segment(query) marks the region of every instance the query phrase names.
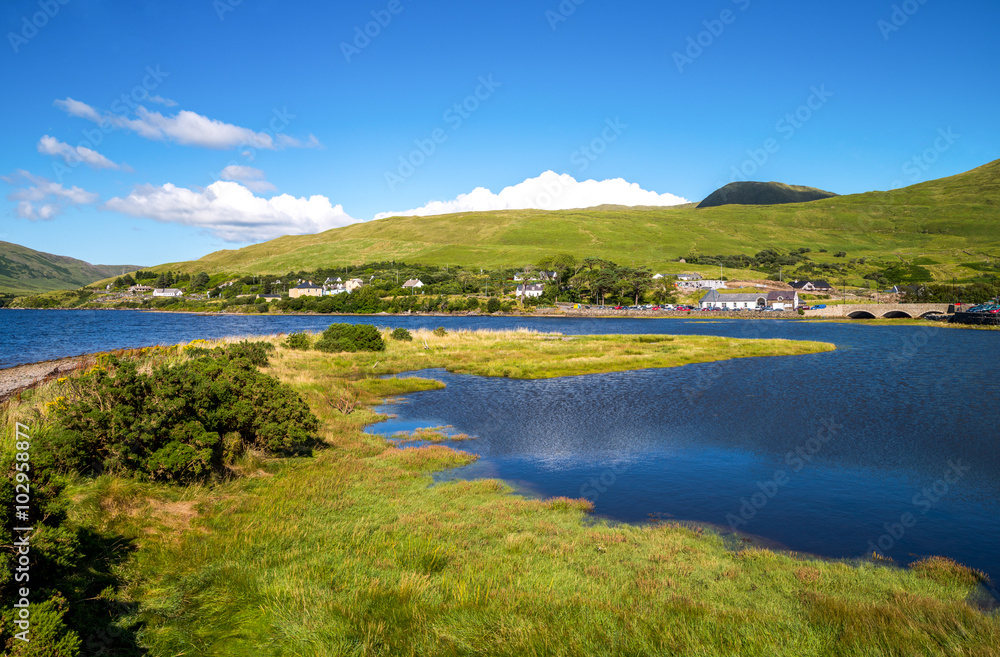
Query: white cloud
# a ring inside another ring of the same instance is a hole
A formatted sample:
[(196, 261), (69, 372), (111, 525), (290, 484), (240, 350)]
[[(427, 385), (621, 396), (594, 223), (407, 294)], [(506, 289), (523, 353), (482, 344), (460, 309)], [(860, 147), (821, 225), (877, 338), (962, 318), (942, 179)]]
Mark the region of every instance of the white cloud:
[(19, 170), (11, 176), (0, 176), (7, 183), (20, 187), (6, 197), (10, 201), (19, 201), (14, 213), (18, 216), (32, 221), (53, 219), (68, 205), (76, 206), (90, 204), (99, 200), (99, 195), (75, 186), (68, 189), (59, 184), (40, 176), (36, 176), (24, 170)]
[(142, 106), (136, 108), (134, 118), (108, 112), (102, 112), (82, 102), (67, 98), (55, 101), (55, 105), (70, 114), (98, 123), (107, 122), (117, 128), (130, 130), (147, 139), (175, 142), (182, 145), (197, 146), (216, 149), (226, 149), (244, 146), (270, 150), (289, 147), (304, 148), (319, 147), (319, 142), (312, 136), (305, 142), (279, 132), (275, 138), (270, 132), (256, 132), (250, 129), (209, 118), (187, 110), (182, 110), (173, 116), (166, 116), (158, 112), (149, 110)]
[(346, 213), (341, 205), (332, 205), (328, 198), (320, 195), (298, 198), (285, 194), (266, 199), (255, 196), (247, 187), (233, 181), (218, 181), (201, 190), (182, 188), (169, 183), (159, 187), (145, 185), (135, 188), (128, 197), (110, 199), (104, 208), (133, 216), (203, 228), (219, 238), (231, 242), (263, 241), (290, 234), (311, 234), (358, 222)]
[(421, 207), (400, 212), (384, 212), (376, 215), (375, 219), (396, 216), (423, 216), (465, 212), (514, 209), (531, 209), (554, 210), (584, 208), (607, 204), (633, 206), (667, 206), (688, 203), (686, 199), (668, 193), (662, 194), (642, 189), (637, 183), (630, 183), (620, 178), (598, 181), (592, 180), (578, 181), (569, 175), (546, 171), (539, 176), (505, 188), (498, 195), (482, 186), (449, 201), (432, 201)]
[(100, 122), (101, 118), (98, 112), (91, 106), (68, 97), (63, 100), (55, 100), (54, 105), (72, 115), (96, 122)]
[(276, 191), (277, 187), (271, 183), (265, 180), (265, 175), (263, 171), (249, 166), (233, 165), (229, 165), (220, 172), (220, 178), (223, 180), (239, 182), (255, 193), (262, 193), (270, 191)]
[(37, 148), (40, 153), (60, 157), (68, 164), (73, 165), (83, 162), (94, 168), (107, 168), (121, 170), (130, 170), (126, 165), (118, 164), (97, 152), (84, 146), (73, 147), (45, 134), (38, 143)]
[(147, 99), (152, 102), (164, 105), (168, 107), (172, 107), (178, 105), (175, 101), (163, 97), (158, 95), (152, 96), (147, 95)]

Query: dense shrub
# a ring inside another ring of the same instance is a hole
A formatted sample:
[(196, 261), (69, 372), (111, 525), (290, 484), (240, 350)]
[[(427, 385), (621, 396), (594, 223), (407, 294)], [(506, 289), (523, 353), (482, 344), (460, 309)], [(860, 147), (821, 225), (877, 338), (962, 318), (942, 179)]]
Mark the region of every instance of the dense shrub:
[(433, 330), (434, 335), (439, 337), (443, 337), (447, 335), (447, 330), (443, 327), (438, 327)]
[(496, 297), (492, 297), (488, 300), (486, 308), (488, 313), (493, 313), (498, 312), (501, 308), (501, 302)]
[(86, 473), (115, 472), (157, 480), (181, 482), (201, 480), (223, 470), (225, 459), (222, 435), (237, 433), (243, 446), (278, 455), (308, 451), (319, 423), (308, 407), (291, 388), (258, 371), (257, 365), (267, 362), (265, 343), (243, 343), (216, 349), (179, 365), (158, 367), (149, 374), (141, 373), (134, 361), (107, 356), (86, 373), (65, 383), (67, 394), (51, 404), (55, 427), (49, 440), (40, 448), (42, 457), (60, 470)]
[(311, 340), (309, 335), (304, 332), (299, 332), (297, 333), (290, 334), (286, 340), (285, 344), (288, 348), (295, 349), (308, 350), (311, 345)]
[(385, 344), (380, 333), (376, 327), (364, 324), (354, 325), (343, 323), (329, 325), (315, 346), (316, 350), (331, 352), (385, 351)]
[(395, 340), (400, 341), (412, 341), (413, 337), (411, 333), (407, 328), (400, 327), (393, 330), (390, 337)]

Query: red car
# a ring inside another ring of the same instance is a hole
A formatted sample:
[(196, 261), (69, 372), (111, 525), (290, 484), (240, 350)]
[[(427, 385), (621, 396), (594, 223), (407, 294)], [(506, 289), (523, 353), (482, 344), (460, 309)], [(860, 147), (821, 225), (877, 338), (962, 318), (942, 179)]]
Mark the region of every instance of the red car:
[(620, 305), (614, 307), (615, 310), (620, 310), (624, 309), (624, 307)]

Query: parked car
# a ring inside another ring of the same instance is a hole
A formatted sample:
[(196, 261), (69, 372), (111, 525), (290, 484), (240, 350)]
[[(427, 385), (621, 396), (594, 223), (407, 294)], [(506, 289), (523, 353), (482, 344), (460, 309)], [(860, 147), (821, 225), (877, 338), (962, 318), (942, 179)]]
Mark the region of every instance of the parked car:
[(616, 306), (612, 309), (619, 310), (623, 310), (624, 308), (623, 306), (619, 305), (617, 306)]
[(824, 304), (819, 304), (812, 307), (813, 310), (820, 309), (825, 309), (827, 306)]
[(799, 307), (800, 310), (809, 310), (811, 309), (810, 306), (809, 306), (804, 305)]

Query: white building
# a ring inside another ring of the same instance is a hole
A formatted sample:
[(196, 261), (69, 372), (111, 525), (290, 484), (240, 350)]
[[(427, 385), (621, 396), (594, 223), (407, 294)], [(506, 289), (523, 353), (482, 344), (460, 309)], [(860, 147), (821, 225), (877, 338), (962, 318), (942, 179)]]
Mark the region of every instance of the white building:
[(762, 308), (767, 306), (767, 295), (754, 293), (738, 293), (722, 294), (717, 289), (710, 290), (700, 299), (699, 304), (702, 309), (709, 308), (717, 308), (723, 310), (741, 310)]
[(720, 279), (700, 279), (696, 280), (679, 280), (676, 285), (678, 289), (686, 290), (709, 289), (725, 289), (726, 285), (726, 282)]
[(517, 297), (523, 296), (527, 298), (535, 297), (533, 298), (541, 297), (544, 292), (544, 284), (528, 284), (526, 285), (518, 285), (515, 293)]
[(157, 288), (152, 291), (152, 297), (179, 297), (183, 296), (183, 292), (179, 289), (173, 288)]
[(401, 286), (405, 289), (422, 288), (425, 285), (418, 279), (409, 279)]

